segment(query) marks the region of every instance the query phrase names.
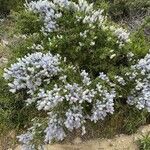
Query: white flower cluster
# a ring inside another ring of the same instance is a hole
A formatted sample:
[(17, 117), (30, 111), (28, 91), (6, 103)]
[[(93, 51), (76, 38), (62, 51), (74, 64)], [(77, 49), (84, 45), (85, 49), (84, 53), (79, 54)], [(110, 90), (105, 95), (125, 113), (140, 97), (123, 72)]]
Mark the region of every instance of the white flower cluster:
[(129, 35), (131, 34), (124, 29), (122, 28), (116, 28), (115, 30), (115, 34), (116, 34), (118, 38), (118, 42), (120, 47), (124, 46), (124, 43), (126, 43), (130, 42)]
[[(107, 115), (107, 113), (109, 113), (113, 114), (114, 110), (114, 103), (113, 98), (111, 102), (111, 99), (108, 100), (110, 101), (105, 102), (97, 101), (93, 108), (91, 118), (90, 116), (91, 121), (94, 121), (95, 123), (99, 120), (103, 120)], [(110, 98), (111, 98), (111, 97), (109, 94)]]
[(27, 48), (29, 49), (40, 50), (44, 50), (43, 46), (40, 44), (36, 44), (38, 45), (34, 44), (30, 47)]
[(28, 132), (19, 136), (17, 136), (17, 137), (20, 143), (21, 141), (22, 145), (22, 150), (34, 150), (35, 148), (34, 144), (33, 146), (31, 142), (33, 139), (33, 134), (32, 133), (28, 131)]
[(114, 33), (117, 37), (118, 39), (117, 43), (118, 43), (120, 48), (124, 46), (124, 44), (130, 42), (130, 37), (129, 39), (130, 34), (127, 30), (122, 28), (123, 27), (118, 27), (110, 26), (109, 29), (114, 32)]
[[(42, 126), (41, 125), (40, 123), (36, 123), (34, 122), (32, 127), (27, 129), (27, 132), (18, 136), (17, 137), (20, 143), (21, 142), (22, 144), (21, 149), (24, 150), (33, 150), (37, 149), (40, 150), (44, 150), (44, 146), (42, 142), (42, 144), (35, 145), (37, 144), (33, 143), (35, 137), (37, 133), (37, 132), (40, 133), (42, 132), (40, 131), (37, 131), (37, 129)], [(34, 121), (34, 119), (31, 120)]]
[[(128, 103), (131, 105), (137, 105), (135, 106), (139, 109), (145, 109), (143, 108), (147, 109), (148, 112), (150, 112), (150, 54), (147, 54), (143, 59), (139, 60), (139, 61), (136, 65), (132, 66), (133, 72), (132, 76), (134, 77), (130, 79), (135, 79), (136, 86), (135, 87), (131, 92), (131, 94), (128, 98)], [(136, 77), (137, 76), (139, 77)]]
[(93, 10), (93, 4), (88, 5), (90, 4), (86, 3), (88, 2), (84, 0), (79, 0), (78, 3), (79, 4), (73, 3), (74, 4), (74, 8), (78, 11), (89, 13), (90, 12)]
[(49, 120), (48, 127), (44, 130), (46, 131), (44, 131), (46, 135), (45, 136), (45, 143), (51, 143), (53, 139), (54, 140), (59, 141), (61, 140), (62, 141), (66, 136), (66, 135), (62, 126), (62, 119), (58, 118), (57, 114), (49, 113)]
[(102, 97), (102, 101), (100, 101), (96, 99), (96, 103), (94, 105), (92, 110), (91, 121), (97, 122), (97, 121), (102, 119), (103, 120), (106, 116), (108, 113), (113, 114), (114, 110), (114, 99), (116, 96), (115, 90), (113, 88), (111, 92), (106, 91), (108, 90), (103, 89), (103, 86), (98, 83), (96, 86), (97, 86), (97, 92), (100, 98), (101, 97)]
[(122, 85), (126, 85), (125, 80), (124, 81), (123, 77), (116, 75), (114, 78), (116, 79), (118, 83)]
[(86, 0), (78, 0), (78, 3), (73, 3), (75, 2), (68, 1), (68, 8), (73, 9), (75, 12), (81, 12), (85, 14), (82, 16), (78, 16), (78, 13), (77, 13), (76, 17), (77, 21), (78, 22), (82, 20), (82, 24), (83, 23), (89, 24), (89, 27), (93, 27), (93, 24), (97, 22), (98, 22), (99, 26), (101, 26), (105, 19), (105, 16), (102, 15), (103, 11), (104, 10), (97, 9), (99, 10), (95, 10), (93, 6), (93, 3), (89, 4)]
[(34, 92), (40, 86), (45, 82), (49, 82), (51, 78), (52, 77), (57, 75), (61, 70), (59, 66), (60, 62), (60, 56), (58, 55), (54, 56), (50, 53), (44, 54), (40, 52), (35, 52), (37, 53), (29, 54), (21, 59), (18, 59), (18, 62), (12, 65), (11, 66), (9, 69), (5, 69), (4, 78), (11, 81), (12, 82), (8, 84), (11, 89), (9, 90), (13, 93), (14, 93), (19, 90), (23, 89), (27, 89), (28, 91), (27, 93), (32, 95)]
[(94, 11), (90, 14), (85, 16), (84, 20), (83, 18), (83, 23), (88, 23), (90, 27), (91, 26), (92, 26), (93, 23), (98, 22), (99, 24), (99, 26), (101, 26), (105, 19), (105, 18), (102, 14), (103, 10), (96, 10), (98, 11)]
[(83, 78), (82, 81), (85, 85), (90, 85), (91, 83), (91, 81), (89, 77), (88, 78), (88, 73), (84, 72), (86, 71), (84, 69), (81, 73), (81, 77)]
[(128, 61), (132, 61), (134, 56), (134, 53), (130, 52), (127, 54), (127, 58), (130, 60)]
[(93, 98), (94, 98), (96, 92), (92, 89), (91, 90), (85, 87), (80, 86), (76, 83), (70, 84), (69, 83), (65, 85), (64, 90), (65, 94), (65, 98), (68, 102), (69, 101), (70, 104), (76, 103), (80, 103), (80, 104), (86, 101), (91, 103)]
[(58, 103), (63, 101), (64, 99), (63, 95), (62, 97), (60, 93), (62, 89), (61, 88), (57, 88), (59, 87), (55, 84), (53, 89), (50, 91), (47, 90), (46, 93), (44, 89), (41, 89), (37, 96), (38, 101), (37, 102), (37, 108), (38, 110), (42, 110), (42, 109), (47, 111), (56, 106), (57, 106)]
[(51, 90), (47, 90), (46, 93), (44, 89), (41, 89), (39, 93), (38, 93), (36, 97), (33, 97), (33, 99), (30, 99), (31, 102), (29, 102), (30, 104), (32, 101), (36, 101), (34, 99), (38, 100), (37, 101), (37, 109), (40, 110), (44, 109), (43, 110), (47, 111), (56, 107), (58, 106), (56, 105), (66, 100), (67, 101), (68, 101), (70, 105), (77, 103), (81, 104), (82, 103), (86, 101), (90, 103), (92, 102), (94, 97), (96, 93), (96, 91), (88, 89), (78, 85), (77, 83), (70, 84), (66, 82), (65, 84), (61, 86), (59, 84), (59, 86), (55, 84), (53, 89)]
[[(26, 5), (28, 10), (31, 11), (35, 12), (36, 13), (40, 13), (40, 14), (44, 20), (44, 28), (42, 28), (43, 33), (48, 32), (52, 32), (55, 28), (56, 30), (57, 22), (56, 24), (56, 19), (60, 18), (62, 14), (57, 11), (56, 6), (54, 3), (50, 2), (47, 0), (41, 0), (37, 1), (32, 1), (28, 4)], [(56, 0), (58, 1), (54, 0), (58, 3), (59, 5), (61, 1), (62, 2), (62, 0), (60, 1), (61, 0)]]
[(75, 128), (76, 129), (80, 128), (85, 122), (85, 117), (83, 113), (83, 107), (79, 105), (80, 106), (74, 106), (67, 111), (66, 114), (65, 113), (67, 119), (66, 119), (64, 123), (65, 127), (71, 131)]
[(108, 77), (107, 76), (104, 72), (100, 72), (99, 74), (99, 78), (102, 80), (107, 81), (105, 82), (110, 82)]

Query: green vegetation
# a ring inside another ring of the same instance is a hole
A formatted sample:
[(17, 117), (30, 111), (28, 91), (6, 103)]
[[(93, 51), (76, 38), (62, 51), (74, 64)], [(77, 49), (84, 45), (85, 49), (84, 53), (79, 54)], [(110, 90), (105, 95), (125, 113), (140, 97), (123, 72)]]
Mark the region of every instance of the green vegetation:
[(150, 135), (148, 134), (143, 136), (141, 137), (143, 138), (139, 139), (138, 144), (139, 146), (139, 150), (150, 150)]

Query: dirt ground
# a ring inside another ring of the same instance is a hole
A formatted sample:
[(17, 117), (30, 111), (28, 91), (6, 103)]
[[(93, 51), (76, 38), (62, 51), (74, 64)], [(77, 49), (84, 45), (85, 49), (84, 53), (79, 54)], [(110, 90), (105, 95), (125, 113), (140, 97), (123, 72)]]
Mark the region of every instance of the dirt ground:
[[(62, 144), (46, 145), (45, 148), (47, 150), (138, 150), (137, 141), (137, 140), (141, 138), (142, 135), (145, 135), (149, 133), (150, 131), (150, 125), (147, 125), (140, 128), (139, 129), (136, 134), (128, 135), (123, 135), (123, 134), (115, 136), (113, 139), (101, 139), (91, 140), (84, 142), (82, 142), (80, 138), (78, 138), (74, 139), (73, 144)], [(21, 150), (21, 147), (19, 146), (14, 150)]]

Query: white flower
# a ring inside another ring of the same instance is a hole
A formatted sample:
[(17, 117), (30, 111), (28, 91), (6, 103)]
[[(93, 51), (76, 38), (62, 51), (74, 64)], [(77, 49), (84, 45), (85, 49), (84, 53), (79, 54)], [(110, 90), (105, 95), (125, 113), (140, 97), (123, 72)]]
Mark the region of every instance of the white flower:
[(123, 77), (117, 75), (117, 76), (114, 77), (121, 85), (125, 85), (126, 84), (124, 79), (123, 78)]
[(103, 80), (107, 82), (109, 82), (109, 77), (108, 79), (107, 75), (102, 72), (99, 73), (99, 77), (102, 81)]
[(83, 78), (82, 82), (86, 85), (90, 85), (91, 83), (91, 81), (89, 77), (87, 76), (89, 76), (87, 72), (84, 70), (81, 72), (81, 77)]
[(113, 59), (116, 55), (117, 54), (112, 54), (110, 57), (110, 59)]
[(31, 48), (32, 49), (36, 50), (34, 49), (39, 50), (44, 50), (43, 46), (39, 44), (35, 45), (34, 43)]
[(80, 36), (84, 38), (88, 37), (87, 36), (87, 32), (89, 31), (85, 30), (82, 34), (82, 32), (80, 32)]
[(89, 44), (92, 46), (96, 45), (95, 44), (95, 42), (93, 41)]

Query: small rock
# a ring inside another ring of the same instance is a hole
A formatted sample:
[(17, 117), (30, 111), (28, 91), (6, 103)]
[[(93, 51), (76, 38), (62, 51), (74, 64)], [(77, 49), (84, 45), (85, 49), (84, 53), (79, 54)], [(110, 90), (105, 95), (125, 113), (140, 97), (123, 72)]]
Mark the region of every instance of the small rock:
[(111, 142), (111, 140), (109, 139), (106, 140), (109, 142)]
[(134, 136), (133, 140), (136, 141), (139, 139), (137, 136)]
[(111, 147), (115, 146), (115, 144), (111, 142), (109, 144), (110, 148)]
[(1, 58), (0, 59), (0, 66), (4, 64), (7, 64), (8, 63), (8, 59), (3, 57)]
[(141, 133), (144, 134), (145, 132), (145, 130), (141, 130)]
[(3, 46), (7, 46), (9, 43), (7, 40), (1, 40)]
[(76, 144), (81, 144), (82, 142), (81, 138), (79, 137), (78, 137), (74, 139), (73, 143)]

